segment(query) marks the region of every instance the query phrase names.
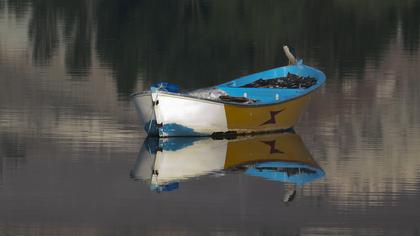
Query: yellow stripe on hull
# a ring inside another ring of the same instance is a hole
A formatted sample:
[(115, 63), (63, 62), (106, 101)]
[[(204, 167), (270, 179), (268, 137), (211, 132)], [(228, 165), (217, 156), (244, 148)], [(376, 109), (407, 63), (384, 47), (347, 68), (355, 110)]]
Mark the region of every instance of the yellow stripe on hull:
[(314, 166), (318, 166), (304, 145), (301, 139), (298, 135), (289, 133), (283, 134), (275, 134), (260, 136), (256, 136), (253, 138), (246, 140), (233, 140), (228, 142), (226, 157), (224, 167), (226, 168), (230, 168), (248, 163), (272, 161), (278, 161), (295, 162), (307, 164)]
[(310, 99), (311, 93), (306, 95), (283, 103), (263, 106), (245, 106), (225, 104), (225, 111), (227, 123), (227, 128), (230, 130), (235, 130), (242, 131), (246, 130), (253, 131), (258, 131), (282, 129), (287, 129), (293, 127), (308, 103)]

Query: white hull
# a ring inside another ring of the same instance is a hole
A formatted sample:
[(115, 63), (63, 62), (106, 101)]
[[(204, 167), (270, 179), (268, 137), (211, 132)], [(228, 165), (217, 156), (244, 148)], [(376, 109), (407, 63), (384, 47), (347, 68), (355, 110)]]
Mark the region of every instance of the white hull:
[(216, 132), (228, 132), (224, 104), (200, 99), (175, 95), (166, 93), (157, 92), (155, 93), (144, 93), (135, 96), (134, 101), (136, 108), (140, 118), (140, 122), (145, 129), (147, 133), (154, 135), (158, 135), (162, 137), (173, 136), (209, 136)]

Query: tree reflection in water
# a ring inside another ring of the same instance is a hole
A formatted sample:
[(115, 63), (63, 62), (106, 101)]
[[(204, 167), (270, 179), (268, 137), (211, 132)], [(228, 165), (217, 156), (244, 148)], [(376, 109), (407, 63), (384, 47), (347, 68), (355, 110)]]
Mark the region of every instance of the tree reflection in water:
[(141, 1), (127, 0), (115, 1), (111, 0), (75, 1), (53, 0), (27, 1), (7, 0), (5, 5), (12, 9), (19, 18), (30, 11), (29, 37), (31, 41), (33, 60), (36, 65), (48, 65), (60, 46), (65, 46), (65, 61), (67, 73), (75, 77), (87, 77), (92, 66), (93, 57), (97, 57), (100, 63), (112, 69), (119, 94), (127, 97), (135, 88), (137, 81), (141, 79), (146, 87), (154, 81), (163, 80), (179, 84), (183, 87), (192, 88), (207, 86), (244, 74), (287, 63), (281, 52), (281, 46), (286, 43), (298, 48), (297, 55), (319, 66), (331, 77), (335, 77), (335, 73), (350, 71), (358, 74), (358, 78), (362, 77), (367, 58), (373, 60), (380, 58), (384, 50), (401, 25), (404, 45), (409, 51), (416, 51), (419, 45), (419, 36), (420, 14), (417, 14), (420, 6), (419, 1), (386, 1), (379, 4), (373, 4), (369, 1), (337, 1), (329, 0), (316, 2), (307, 0), (262, 2), (248, 0), (220, 1)]

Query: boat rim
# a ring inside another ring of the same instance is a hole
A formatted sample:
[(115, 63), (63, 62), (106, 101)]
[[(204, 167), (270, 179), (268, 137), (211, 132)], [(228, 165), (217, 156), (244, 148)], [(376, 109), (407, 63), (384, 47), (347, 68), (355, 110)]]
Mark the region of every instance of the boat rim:
[[(237, 103), (235, 102), (221, 101), (203, 98), (200, 98), (181, 93), (174, 93), (160, 90), (155, 93), (161, 94), (170, 95), (168, 96), (187, 98), (193, 100), (215, 104), (220, 105), (224, 104), (237, 106), (250, 107), (261, 107), (268, 106), (277, 105), (292, 101), (310, 95), (318, 89), (316, 88), (304, 94), (294, 97), (278, 102), (273, 103), (257, 104), (252, 103), (248, 104)], [(130, 95), (134, 100), (135, 97), (142, 96), (148, 96), (152, 94), (154, 92), (150, 91), (144, 91), (140, 92), (137, 92)], [(318, 88), (322, 86), (321, 84)]]

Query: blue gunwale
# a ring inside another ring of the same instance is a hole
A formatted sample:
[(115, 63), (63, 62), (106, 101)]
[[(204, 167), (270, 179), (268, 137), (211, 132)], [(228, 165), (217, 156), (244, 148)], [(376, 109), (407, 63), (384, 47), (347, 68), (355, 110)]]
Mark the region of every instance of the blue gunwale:
[[(245, 171), (246, 176), (247, 175), (265, 178), (265, 179), (275, 181), (287, 182), (294, 183), (299, 185), (303, 185), (323, 177), (325, 173), (320, 167), (306, 164), (297, 162), (276, 161), (274, 162), (268, 162), (256, 163), (255, 168), (251, 168)], [(257, 168), (263, 167), (269, 167), (292, 168), (305, 168), (314, 171), (314, 173), (302, 173), (295, 175), (289, 176), (282, 172), (275, 171), (269, 170), (257, 170)]]
[[(275, 68), (264, 71), (241, 77), (225, 83), (216, 86), (216, 88), (220, 89), (226, 92), (231, 96), (243, 97), (245, 92), (248, 98), (257, 100), (258, 101), (252, 105), (265, 105), (281, 103), (307, 94), (315, 90), (325, 83), (326, 78), (324, 73), (312, 67), (307, 66), (299, 62), (298, 64)], [(265, 80), (280, 77), (285, 77), (288, 73), (295, 74), (301, 76), (310, 76), (317, 79), (317, 83), (309, 88), (294, 89), (286, 88), (246, 88), (240, 87), (256, 80), (261, 79)], [(277, 93), (279, 100), (275, 99)]]
[[(252, 74), (241, 77), (215, 86), (213, 87), (225, 91), (229, 96), (238, 97), (243, 97), (246, 92), (248, 98), (256, 100), (256, 103), (241, 103), (218, 100), (215, 100), (203, 98), (199, 98), (182, 93), (177, 93), (160, 90), (155, 87), (151, 87), (151, 89), (148, 93), (158, 91), (162, 93), (179, 97), (185, 97), (190, 99), (194, 99), (198, 101), (204, 101), (212, 103), (225, 104), (229, 104), (237, 106), (251, 107), (260, 106), (265, 106), (284, 103), (292, 100), (297, 99), (309, 94), (317, 89), (325, 83), (326, 78), (324, 73), (312, 67), (303, 64), (301, 59), (297, 64), (270, 69)], [(243, 88), (242, 86), (259, 79), (270, 79), (280, 77), (285, 77), (288, 73), (295, 74), (301, 76), (310, 76), (316, 78), (317, 80), (316, 84), (308, 88), (293, 89), (287, 88)], [(140, 94), (133, 94), (133, 96), (140, 95), (147, 95), (141, 92)], [(276, 100), (276, 95), (278, 95), (279, 100)]]

